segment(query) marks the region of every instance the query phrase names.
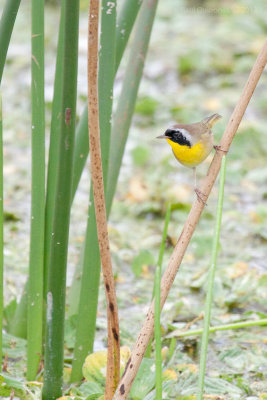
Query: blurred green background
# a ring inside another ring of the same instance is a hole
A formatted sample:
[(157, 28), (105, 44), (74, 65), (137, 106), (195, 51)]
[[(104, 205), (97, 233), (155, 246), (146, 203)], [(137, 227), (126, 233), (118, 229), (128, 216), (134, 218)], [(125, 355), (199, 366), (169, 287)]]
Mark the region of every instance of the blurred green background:
[[(266, 38), (267, 24), (264, 13), (265, 1), (199, 1), (161, 0), (159, 5), (135, 112), (109, 224), (112, 253), (116, 277), (123, 343), (132, 345), (140, 327), (152, 294), (154, 270), (163, 227), (166, 205), (170, 202), (177, 204), (170, 221), (168, 247), (163, 261), (166, 266), (173, 247), (181, 231), (194, 197), (192, 172), (178, 164), (166, 143), (154, 139), (175, 122), (195, 122), (217, 111), (223, 118), (214, 128), (215, 140), (218, 144), (254, 62)], [(267, 77), (264, 73), (239, 128), (227, 158), (227, 170), (220, 250), (216, 280), (212, 324), (228, 323), (267, 315), (267, 297), (266, 293), (267, 271), (266, 243), (267, 239), (267, 166), (266, 161), (267, 149), (266, 120), (267, 98)], [(28, 268), (28, 247), (30, 212), (30, 41), (30, 12), (28, 2), (22, 2), (12, 39), (2, 85), (4, 121), (5, 189), (5, 205), (6, 215), (5, 234), (6, 300), (9, 301), (22, 290)], [(207, 365), (211, 377), (222, 377), (222, 371), (228, 381), (238, 388), (229, 398), (258, 398), (267, 391), (266, 362), (266, 328), (253, 328), (242, 331), (217, 333), (212, 336)], [(183, 326), (183, 322), (195, 318), (204, 308), (205, 287), (210, 259), (217, 195), (216, 185), (189, 247), (162, 314), (163, 329), (166, 333), (170, 327)], [(84, 172), (72, 212), (68, 277), (69, 284), (77, 262), (84, 235), (89, 194), (89, 167)], [(59, 14), (54, 2), (50, 1), (46, 11), (46, 119), (49, 127), (54, 74), (57, 31)], [(78, 88), (78, 118), (86, 102), (87, 4), (82, 0)], [(178, 363), (197, 364), (196, 351), (198, 339), (179, 341), (177, 351)], [(103, 348), (105, 320), (104, 292), (102, 287), (98, 319), (99, 336), (96, 343), (96, 349)], [(120, 90), (128, 53), (126, 52), (118, 74), (114, 94), (115, 107)], [(212, 154), (198, 169), (199, 184), (212, 159)]]

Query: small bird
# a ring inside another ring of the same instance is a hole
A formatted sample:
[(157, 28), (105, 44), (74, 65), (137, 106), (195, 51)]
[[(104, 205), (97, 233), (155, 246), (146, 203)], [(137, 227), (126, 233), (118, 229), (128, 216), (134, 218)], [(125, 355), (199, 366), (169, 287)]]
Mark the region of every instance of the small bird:
[(204, 203), (203, 195), (197, 187), (196, 170), (196, 166), (205, 160), (213, 148), (220, 150), (220, 146), (214, 146), (214, 138), (211, 130), (215, 123), (219, 121), (222, 117), (216, 113), (202, 120), (202, 121), (190, 124), (177, 124), (167, 129), (164, 135), (158, 136), (159, 139), (166, 139), (172, 148), (173, 154), (180, 163), (185, 166), (193, 169), (194, 173), (194, 186), (198, 199)]

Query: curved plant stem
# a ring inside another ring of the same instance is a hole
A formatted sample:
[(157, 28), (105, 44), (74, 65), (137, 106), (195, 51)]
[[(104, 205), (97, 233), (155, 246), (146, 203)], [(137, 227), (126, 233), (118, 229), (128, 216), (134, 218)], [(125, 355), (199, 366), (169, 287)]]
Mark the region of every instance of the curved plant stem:
[(104, 184), (101, 155), (99, 120), (98, 85), (98, 32), (99, 4), (99, 0), (91, 0), (89, 10), (88, 49), (88, 122), (90, 151), (91, 171), (93, 187), (96, 219), (100, 253), (102, 265), (105, 287), (107, 306), (108, 328), (108, 347), (107, 370), (106, 380), (105, 399), (111, 400), (119, 380), (120, 364), (120, 351), (119, 328), (118, 313), (114, 279), (113, 275), (108, 234), (104, 190)]
[[(210, 327), (209, 328), (209, 333), (220, 331), (235, 329), (239, 329), (244, 328), (256, 326), (266, 326), (267, 324), (267, 318), (263, 319), (257, 320), (249, 320), (230, 324), (218, 325)], [(191, 329), (193, 330), (184, 331), (176, 330), (172, 332), (165, 337), (169, 338), (178, 338), (191, 336), (200, 335), (203, 333), (203, 329)]]
[[(163, 307), (188, 245), (191, 238), (202, 213), (204, 206), (203, 202), (196, 199), (192, 207), (181, 234), (170, 259), (169, 264), (161, 280), (161, 308)], [(253, 67), (239, 101), (235, 108), (226, 128), (220, 144), (221, 148), (224, 152), (228, 151), (249, 102), (267, 62), (267, 39)], [(131, 354), (131, 369), (127, 368), (126, 369), (113, 398), (115, 400), (122, 399), (126, 399), (141, 362), (150, 339), (153, 333), (154, 323), (154, 302), (152, 302), (145, 321), (141, 329), (137, 340)], [(211, 164), (201, 190), (208, 198), (220, 169), (223, 152), (219, 150), (216, 153)]]
[(51, 246), (51, 254), (48, 274), (47, 305), (47, 316), (44, 375), (43, 400), (52, 400), (61, 396), (62, 389), (64, 338), (65, 298), (66, 282), (66, 272), (69, 226), (71, 202), (71, 193), (73, 162), (74, 139), (75, 131), (76, 109), (77, 75), (78, 43), (79, 13), (79, 1), (66, 0), (65, 9), (63, 64), (62, 88), (61, 121), (59, 155), (59, 161), (57, 175), (57, 180), (55, 210), (53, 222), (53, 238)]
[(0, 47), (1, 51), (0, 56), (0, 84), (1, 84), (3, 72), (5, 64), (8, 49), (15, 21), (20, 4), (22, 0), (6, 0), (0, 22)]
[(215, 230), (213, 240), (211, 261), (210, 272), (209, 270), (208, 288), (205, 307), (204, 327), (202, 336), (199, 374), (198, 387), (197, 400), (202, 400), (203, 396), (207, 353), (210, 322), (211, 308), (212, 304), (214, 283), (215, 276), (215, 272), (217, 261), (217, 257), (219, 246), (219, 242), (221, 223), (223, 203), (224, 191), (225, 176), (226, 166), (226, 158), (224, 154), (221, 164), (220, 177), (219, 192), (217, 209), (216, 218)]
[(44, 0), (32, 0), (32, 103), (32, 185), (31, 218), (30, 255), (29, 268), (29, 281), (27, 338), (28, 339), (27, 354), (27, 380), (34, 380), (38, 370), (42, 352), (42, 330), (43, 308), (43, 270), (44, 248), (44, 227), (45, 205), (45, 111), (44, 88)]

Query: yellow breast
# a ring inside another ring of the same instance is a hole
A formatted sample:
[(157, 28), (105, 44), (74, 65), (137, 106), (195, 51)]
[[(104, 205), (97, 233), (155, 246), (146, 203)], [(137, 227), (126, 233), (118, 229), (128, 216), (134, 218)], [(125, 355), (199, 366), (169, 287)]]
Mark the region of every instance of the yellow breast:
[(167, 140), (168, 142), (171, 146), (174, 154), (176, 158), (179, 162), (185, 166), (192, 168), (196, 166), (205, 160), (205, 159), (211, 151), (212, 147), (212, 144), (204, 143), (200, 142), (191, 147), (191, 148), (185, 145), (181, 145), (172, 141), (168, 139)]

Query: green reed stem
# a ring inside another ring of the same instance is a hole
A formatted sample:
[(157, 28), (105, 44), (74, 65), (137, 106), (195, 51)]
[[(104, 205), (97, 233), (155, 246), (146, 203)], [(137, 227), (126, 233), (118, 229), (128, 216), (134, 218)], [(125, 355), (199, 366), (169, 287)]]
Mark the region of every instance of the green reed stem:
[(27, 280), (24, 286), (20, 301), (17, 305), (14, 316), (11, 321), (10, 324), (9, 330), (8, 332), (14, 336), (15, 336), (26, 339), (27, 337), (27, 317), (28, 299), (29, 293), (28, 295), (29, 280)]
[(73, 176), (72, 195), (72, 199), (74, 199), (80, 180), (83, 171), (86, 163), (89, 151), (89, 144), (88, 121), (88, 107), (86, 106), (83, 111), (76, 130), (75, 148), (74, 151), (74, 165)]
[(171, 214), (171, 210), (172, 208), (170, 203), (167, 208), (165, 219), (165, 221), (162, 238), (159, 255), (158, 260), (158, 265), (159, 265), (161, 269), (162, 267), (163, 258), (165, 250), (166, 242), (168, 227), (170, 219)]
[[(3, 295), (4, 287), (3, 289), (4, 261), (4, 222), (3, 199), (3, 140), (2, 117), (2, 98), (0, 93), (0, 360), (2, 360), (2, 336), (3, 314), (3, 299), (4, 299)], [(0, 372), (2, 369), (2, 362), (0, 362)]]
[[(213, 332), (228, 330), (245, 328), (255, 326), (263, 326), (267, 325), (267, 318), (263, 319), (262, 319), (255, 321), (256, 320), (251, 320), (240, 322), (229, 324), (219, 325), (211, 327), (209, 327), (209, 333), (215, 333)], [(193, 336), (203, 334), (203, 329), (194, 329), (183, 332), (184, 331), (173, 333), (174, 337), (180, 338), (183, 337)], [(172, 334), (169, 335), (172, 336)]]
[(57, 54), (54, 85), (54, 91), (52, 107), (52, 115), (50, 129), (50, 138), (47, 180), (46, 197), (45, 220), (45, 240), (44, 247), (45, 245), (44, 260), (44, 300), (46, 303), (48, 272), (50, 259), (52, 238), (52, 229), (56, 198), (56, 194), (57, 174), (54, 172), (58, 170), (60, 137), (61, 119), (60, 115), (62, 102), (62, 87), (63, 83), (62, 79), (63, 69), (63, 52), (64, 48), (63, 43), (63, 33), (65, 13), (65, 0), (61, 0), (61, 9), (60, 24), (58, 38)]
[(65, 306), (66, 272), (71, 201), (73, 164), (73, 158), (76, 112), (78, 43), (79, 13), (79, 1), (66, 0), (64, 24), (63, 76), (61, 115), (61, 125), (59, 155), (59, 164), (57, 174), (57, 180), (55, 210), (53, 225), (50, 263), (49, 265), (47, 297), (47, 321), (45, 355), (43, 398), (45, 400), (50, 400), (55, 399), (61, 396), (62, 392), (64, 328)]
[(101, 17), (101, 33), (100, 40), (99, 63), (98, 96), (99, 94), (99, 119), (101, 138), (101, 153), (105, 194), (106, 197), (106, 188), (108, 176), (108, 165), (110, 145), (111, 126), (112, 118), (113, 92), (113, 88), (115, 72), (115, 54), (116, 44), (115, 40), (116, 28), (116, 9), (117, 5), (116, 1), (111, 2), (107, 0), (102, 0)]
[(0, 57), (0, 84), (1, 84), (3, 72), (6, 60), (7, 53), (15, 21), (20, 4), (22, 0), (6, 0), (0, 22), (0, 50), (1, 48)]
[(115, 61), (116, 59), (115, 67), (115, 71), (117, 71), (125, 49), (127, 44), (134, 24), (141, 5), (143, 0), (131, 0), (130, 2), (126, 1), (123, 3), (121, 11), (119, 15), (116, 32), (116, 54)]
[(174, 338), (172, 338), (169, 345), (168, 358), (170, 360), (174, 354), (176, 346), (176, 339)]
[(223, 203), (224, 191), (225, 176), (226, 166), (226, 158), (224, 155), (222, 158), (220, 176), (219, 193), (217, 209), (215, 230), (212, 251), (210, 271), (209, 273), (208, 288), (205, 306), (204, 328), (203, 330), (201, 344), (200, 367), (198, 383), (198, 387), (197, 400), (203, 400), (204, 387), (205, 373), (208, 344), (211, 310), (213, 295), (215, 272), (217, 262), (217, 258), (219, 246), (219, 242), (221, 223)]
[[(93, 351), (96, 323), (100, 275), (100, 257), (98, 239), (96, 232), (96, 220), (94, 207), (92, 206), (90, 210), (90, 218), (89, 218), (86, 231), (85, 242), (91, 245), (84, 245), (84, 249), (82, 261), (82, 270), (81, 289), (77, 294), (79, 302), (75, 345), (72, 369), (71, 378), (71, 382), (79, 381), (82, 377), (82, 366), (87, 354)], [(90, 198), (92, 198), (92, 188), (91, 190)]]
[(44, 89), (44, 0), (32, 0), (32, 28), (31, 32), (32, 36), (32, 99), (32, 186), (31, 219), (30, 251), (29, 272), (28, 318), (27, 333), (28, 342), (27, 351), (27, 380), (34, 380), (36, 376), (38, 369), (42, 352), (42, 334), (43, 300), (43, 268), (44, 246), (44, 224), (45, 202), (45, 112)]

